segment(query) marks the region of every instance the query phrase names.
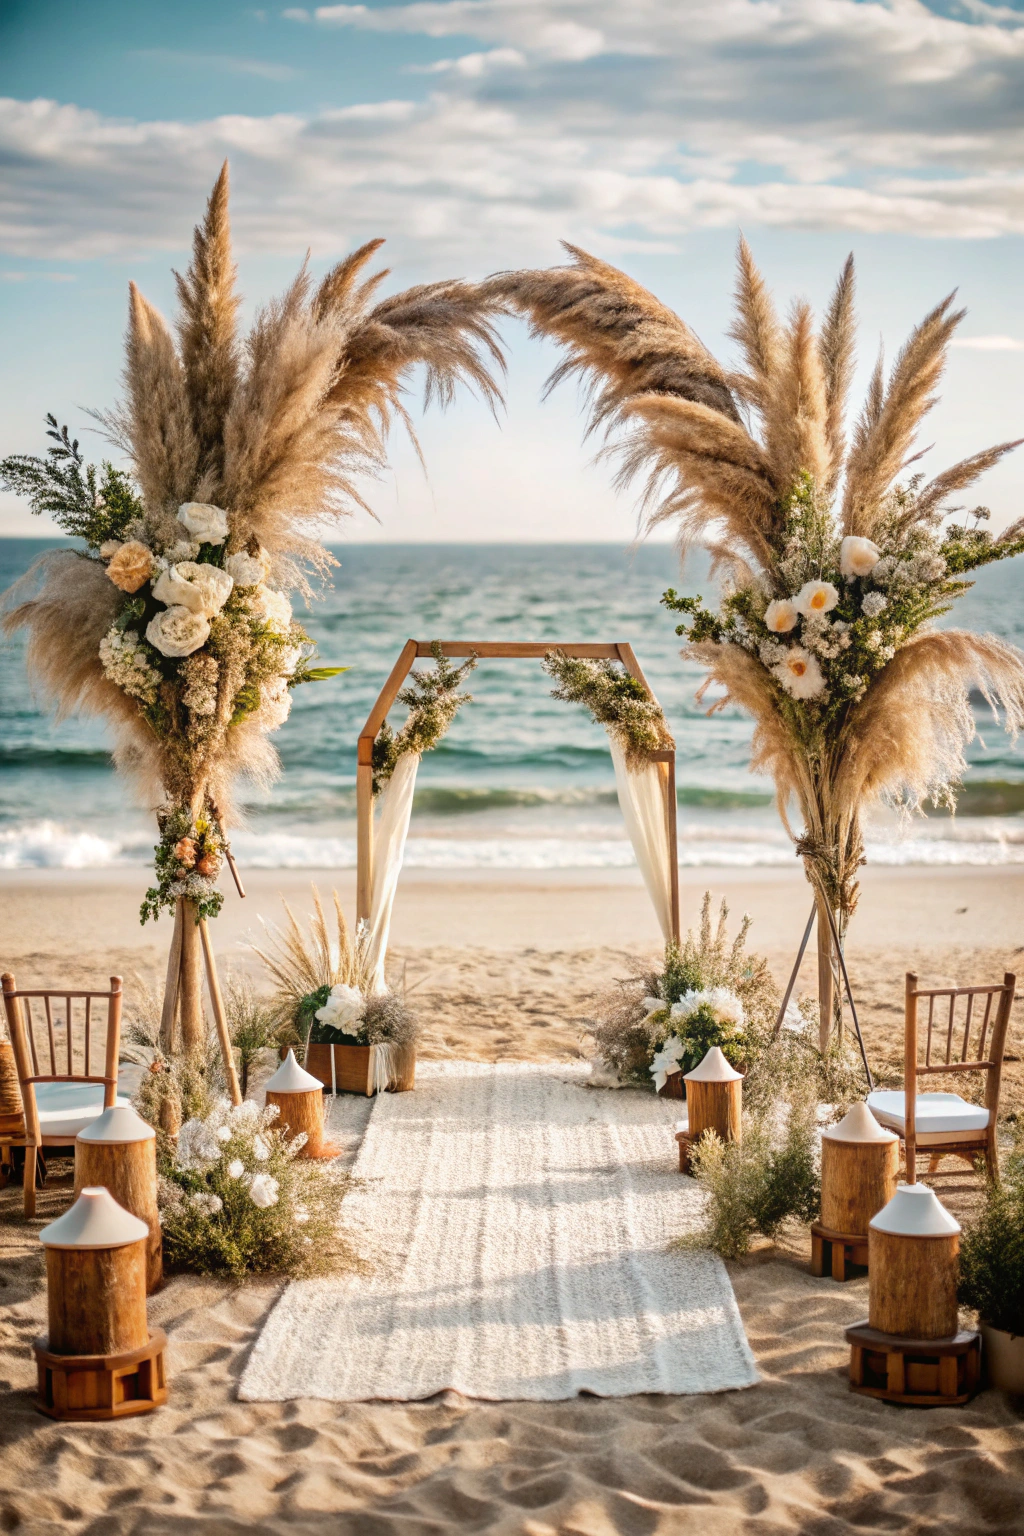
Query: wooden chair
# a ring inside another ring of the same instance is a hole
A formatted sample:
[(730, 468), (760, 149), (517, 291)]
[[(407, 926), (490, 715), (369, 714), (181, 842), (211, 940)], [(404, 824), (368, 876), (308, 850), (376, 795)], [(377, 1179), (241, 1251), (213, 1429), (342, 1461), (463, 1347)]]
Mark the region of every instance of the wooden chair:
[[(11, 972), (0, 977), (9, 1034), (15, 1058), (24, 1112), (24, 1133), (0, 1135), (2, 1145), (25, 1148), (24, 1187), (24, 1210), (27, 1217), (34, 1216), (37, 1152), (40, 1147), (72, 1145), (79, 1131), (116, 1102), (122, 997), (122, 978), (111, 976), (109, 992), (50, 990), (18, 991)], [(92, 1072), (94, 1051), (98, 1055), (93, 1016), (94, 999), (107, 1002), (102, 1074)], [(74, 1048), (77, 1022), (82, 1024), (82, 1049)], [(59, 1002), (63, 1002), (63, 1021), (54, 1017)], [(61, 1091), (60, 1085), (83, 1085), (76, 1091)], [(33, 1020), (32, 1000), (42, 1004)], [(36, 1034), (45, 1027), (41, 1048)]]
[[(1001, 983), (984, 986), (920, 989), (916, 974), (907, 972), (905, 995), (905, 1092), (876, 1091), (868, 1095), (867, 1104), (880, 1123), (898, 1132), (905, 1144), (907, 1182), (915, 1183), (917, 1151), (930, 1154), (929, 1172), (934, 1173), (942, 1156), (953, 1155), (972, 1163), (982, 1155), (990, 1182), (999, 1182), (996, 1134), (1002, 1065), (1017, 978), (1006, 972)], [(918, 1093), (918, 1081), (925, 1076), (981, 1072), (986, 1078), (984, 1104), (975, 1106), (954, 1093)], [(923, 1064), (919, 1062), (919, 1003), (928, 1001), (927, 1028)], [(958, 1001), (966, 998), (961, 1024), (957, 1019)], [(977, 1041), (971, 1047), (976, 1025)]]

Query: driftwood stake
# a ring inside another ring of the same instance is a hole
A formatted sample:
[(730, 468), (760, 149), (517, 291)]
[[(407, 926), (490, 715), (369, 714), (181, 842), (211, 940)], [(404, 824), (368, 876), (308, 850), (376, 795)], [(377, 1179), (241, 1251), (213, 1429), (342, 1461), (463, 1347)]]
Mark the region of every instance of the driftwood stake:
[(228, 1088), (233, 1105), (241, 1105), (242, 1097), (234, 1061), (227, 1021), (206, 919), (201, 919), (199, 927), (208, 986)]

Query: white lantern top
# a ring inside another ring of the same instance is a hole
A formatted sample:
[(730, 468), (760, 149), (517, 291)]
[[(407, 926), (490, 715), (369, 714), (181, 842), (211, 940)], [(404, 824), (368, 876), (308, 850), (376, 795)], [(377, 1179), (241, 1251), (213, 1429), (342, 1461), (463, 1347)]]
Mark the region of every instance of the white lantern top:
[(741, 1078), (742, 1074), (733, 1068), (719, 1047), (713, 1046), (707, 1053), (697, 1067), (685, 1075), (684, 1081), (709, 1082), (719, 1082), (734, 1081)]
[(105, 1187), (85, 1187), (71, 1208), (62, 1216), (42, 1229), (38, 1238), (44, 1246), (64, 1249), (99, 1250), (120, 1247), (146, 1238), (150, 1232), (147, 1224), (121, 1207)]
[(850, 1143), (890, 1143), (898, 1140), (896, 1133), (884, 1127), (877, 1121), (865, 1101), (860, 1101), (852, 1106), (844, 1118), (836, 1124), (823, 1129), (822, 1137), (829, 1140)]
[(104, 1111), (78, 1134), (77, 1140), (92, 1143), (124, 1144), (155, 1139), (155, 1132), (129, 1104), (116, 1104)]
[(961, 1232), (960, 1225), (938, 1199), (933, 1190), (928, 1185), (899, 1183), (895, 1194), (889, 1202), (870, 1222), (870, 1227), (882, 1232), (911, 1236), (947, 1236)]
[(293, 1050), (289, 1049), (286, 1059), (265, 1085), (267, 1091), (278, 1093), (293, 1093), (314, 1091), (323, 1092), (323, 1082), (304, 1070), (297, 1062)]

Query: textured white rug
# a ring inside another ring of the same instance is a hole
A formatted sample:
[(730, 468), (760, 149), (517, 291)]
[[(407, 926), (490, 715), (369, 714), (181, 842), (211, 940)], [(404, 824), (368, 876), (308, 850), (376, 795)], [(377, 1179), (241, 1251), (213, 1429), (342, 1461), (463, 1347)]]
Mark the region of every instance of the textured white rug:
[(727, 1273), (718, 1258), (705, 1252), (667, 1251), (669, 1241), (695, 1224), (701, 1204), (697, 1185), (679, 1174), (672, 1129), (681, 1107), (637, 1091), (609, 1092), (586, 1088), (587, 1067), (462, 1063), (421, 1063), (415, 1092), (377, 1097), (353, 1171), (360, 1183), (344, 1201), (344, 1218), (373, 1260), (370, 1274), (293, 1283), (285, 1290), (256, 1343), (238, 1392), (243, 1400), (423, 1398), (448, 1388), (484, 1399), (567, 1399), (579, 1394), (702, 1393), (753, 1385), (758, 1377)]

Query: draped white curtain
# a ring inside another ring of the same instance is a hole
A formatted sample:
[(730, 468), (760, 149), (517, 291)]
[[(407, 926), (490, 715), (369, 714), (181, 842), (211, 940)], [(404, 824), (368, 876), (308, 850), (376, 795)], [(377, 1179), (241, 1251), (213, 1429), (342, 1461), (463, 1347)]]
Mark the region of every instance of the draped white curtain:
[(367, 959), (371, 970), (371, 990), (375, 995), (386, 991), (385, 962), (394, 900), (405, 851), (420, 755), (407, 751), (400, 756), (384, 794), (380, 814), (374, 829), (373, 844), (373, 871)]
[(658, 763), (650, 763), (638, 772), (627, 767), (623, 749), (609, 731), (609, 739), (615, 774), (618, 799), (628, 835), (666, 943), (672, 940), (671, 853), (669, 842), (664, 783)]

